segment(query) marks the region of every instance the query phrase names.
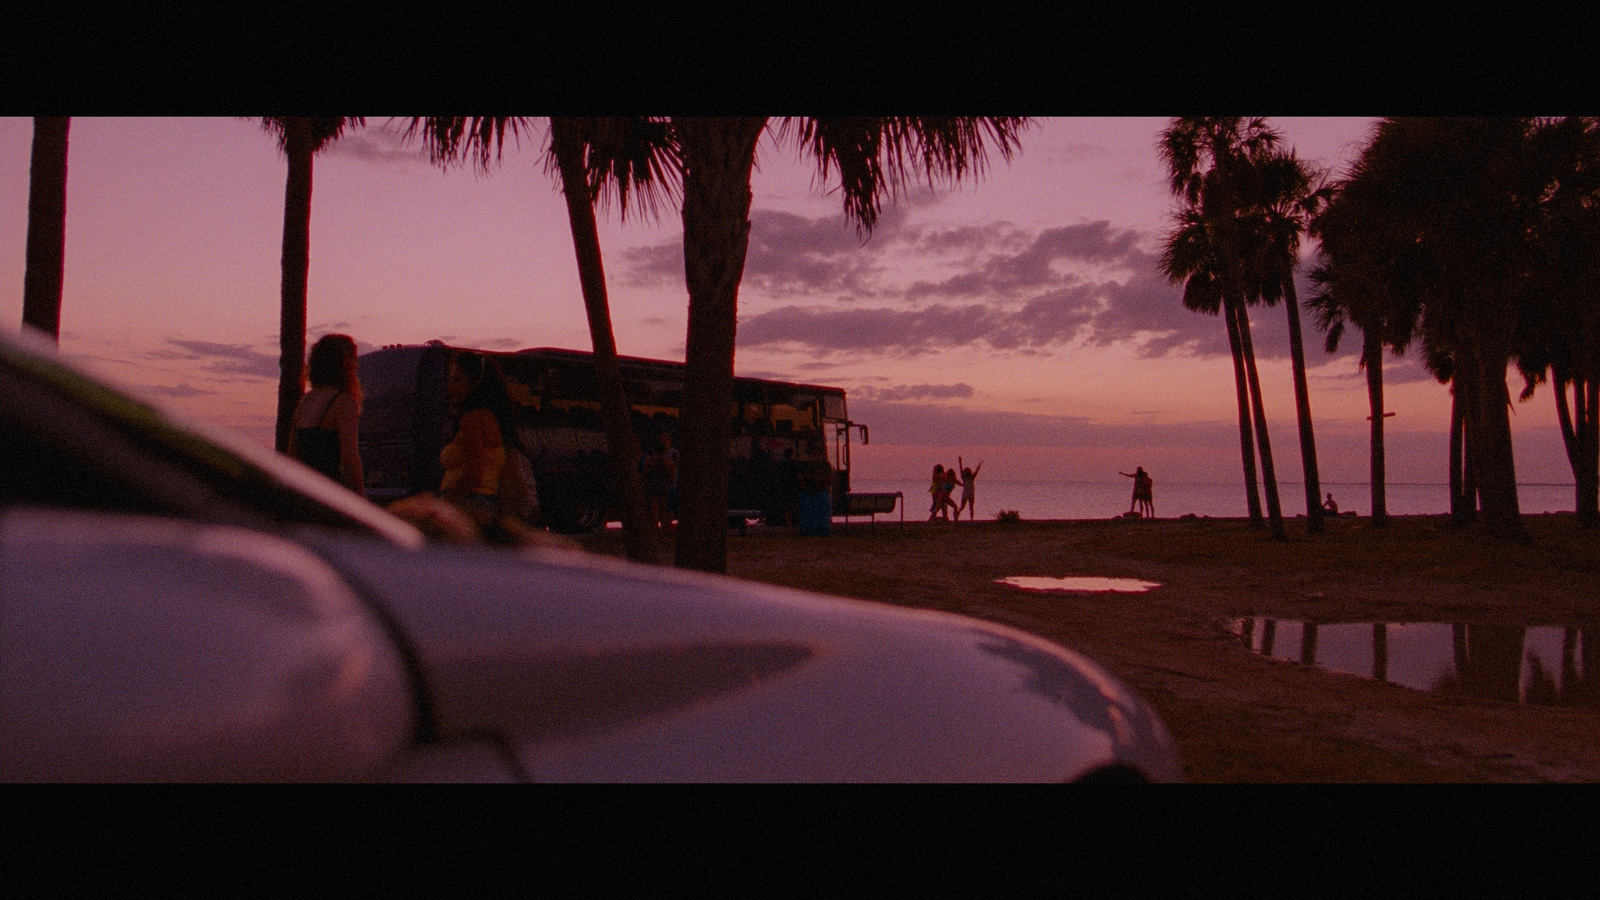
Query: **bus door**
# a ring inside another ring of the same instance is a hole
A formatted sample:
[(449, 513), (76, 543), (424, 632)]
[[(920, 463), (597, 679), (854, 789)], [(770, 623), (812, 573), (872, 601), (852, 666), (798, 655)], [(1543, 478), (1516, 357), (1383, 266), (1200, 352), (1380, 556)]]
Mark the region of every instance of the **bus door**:
[(834, 470), (833, 501), (836, 514), (841, 514), (848, 504), (848, 495), (851, 489), (850, 480), (851, 429), (859, 429), (862, 445), (868, 444), (868, 432), (866, 424), (858, 424), (846, 420), (834, 423), (833, 460)]

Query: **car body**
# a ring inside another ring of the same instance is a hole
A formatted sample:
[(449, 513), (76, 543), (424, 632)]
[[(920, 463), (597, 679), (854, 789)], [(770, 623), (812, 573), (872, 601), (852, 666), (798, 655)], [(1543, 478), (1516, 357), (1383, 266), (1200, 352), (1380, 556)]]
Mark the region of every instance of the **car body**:
[(638, 565), (557, 546), (502, 548), (429, 542), (410, 525), (288, 459), (107, 387), (31, 340), (5, 336), (0, 345), (0, 779), (7, 781), (427, 781), (779, 782), (1175, 780), (1180, 772), (1171, 742), (1156, 715), (1128, 689), (1081, 655), (1020, 631), (957, 616), (815, 595), (718, 576)]

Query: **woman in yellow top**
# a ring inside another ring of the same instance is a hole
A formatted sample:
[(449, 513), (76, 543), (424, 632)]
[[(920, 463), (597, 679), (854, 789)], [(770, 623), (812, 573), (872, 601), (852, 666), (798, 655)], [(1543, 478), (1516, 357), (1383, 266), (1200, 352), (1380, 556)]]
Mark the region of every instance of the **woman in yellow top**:
[(450, 363), (446, 387), (457, 422), (454, 438), (441, 450), (440, 459), (444, 472), (440, 488), (441, 495), (459, 506), (482, 528), (497, 521), (500, 479), (506, 456), (501, 420), (497, 413), (504, 408), (504, 388), (492, 366), (481, 357), (461, 352)]

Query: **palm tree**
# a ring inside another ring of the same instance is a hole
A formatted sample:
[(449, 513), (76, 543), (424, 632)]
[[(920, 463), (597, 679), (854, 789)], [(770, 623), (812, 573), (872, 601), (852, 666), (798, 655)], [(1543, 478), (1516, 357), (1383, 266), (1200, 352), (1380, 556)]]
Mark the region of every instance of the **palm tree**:
[(275, 445), (279, 452), (286, 452), (294, 411), (303, 392), (307, 319), (310, 222), (314, 156), (349, 129), (363, 126), (364, 118), (268, 117), (260, 120), (264, 129), (275, 136), (288, 161), (281, 266), (280, 355), (280, 375), (275, 436)]
[[(636, 561), (658, 564), (659, 551), (653, 526), (649, 521), (639, 467), (641, 451), (631, 423), (631, 409), (622, 378), (610, 313), (594, 206), (614, 194), (624, 220), (631, 206), (654, 216), (676, 190), (681, 166), (670, 129), (664, 121), (642, 117), (610, 118), (551, 117), (546, 168), (559, 178), (566, 201), (593, 350), (612, 480), (617, 488), (627, 556)], [(510, 117), (437, 117), (412, 119), (406, 137), (422, 136), (434, 161), (447, 165), (466, 155), (474, 155), (480, 170), (486, 171), (492, 157), (499, 158), (505, 139), (531, 127), (530, 120)]]
[[(680, 520), (675, 562), (682, 567), (715, 572), (726, 572), (726, 525), (733, 368), (737, 315), (737, 295), (748, 245), (751, 176), (758, 142), (769, 127), (768, 118), (672, 118), (672, 124), (682, 150), (684, 170), (684, 250), (689, 309), (686, 349), (685, 404), (681, 421)], [(801, 153), (815, 161), (823, 184), (837, 176), (846, 216), (865, 234), (873, 227), (883, 200), (892, 200), (913, 175), (935, 182), (954, 182), (983, 170), (990, 146), (1009, 159), (1028, 120), (1008, 117), (839, 117), (788, 119), (776, 130), (778, 140), (795, 142)]]
[(1250, 270), (1253, 257), (1247, 215), (1250, 210), (1250, 166), (1276, 148), (1279, 137), (1263, 120), (1234, 117), (1176, 117), (1162, 135), (1157, 149), (1168, 166), (1170, 191), (1205, 222), (1220, 265), (1220, 290), (1226, 320), (1238, 330), (1236, 377), (1242, 361), (1266, 496), (1268, 526), (1274, 539), (1286, 539), (1246, 305), (1246, 288), (1259, 284), (1259, 274)]
[(1531, 170), (1526, 192), (1535, 197), (1534, 225), (1529, 232), (1535, 262), (1530, 271), (1530, 291), (1519, 322), (1518, 365), (1526, 383), (1520, 399), (1527, 400), (1541, 381), (1550, 380), (1566, 454), (1575, 477), (1575, 506), (1578, 522), (1585, 527), (1600, 527), (1600, 254), (1595, 253), (1600, 244), (1600, 118), (1569, 117), (1537, 123), (1531, 138)]
[(1254, 437), (1250, 409), (1248, 383), (1236, 316), (1231, 305), (1225, 304), (1223, 287), (1226, 265), (1215, 242), (1211, 239), (1206, 220), (1198, 209), (1187, 205), (1175, 215), (1175, 225), (1164, 248), (1162, 270), (1170, 281), (1184, 283), (1183, 305), (1189, 310), (1216, 316), (1227, 309), (1224, 319), (1233, 361), (1241, 446), (1241, 456), (1247, 495), (1247, 505), (1250, 522), (1257, 527), (1266, 528), (1257, 482)]
[(1313, 174), (1292, 150), (1286, 153), (1273, 153), (1251, 165), (1255, 190), (1254, 211), (1258, 224), (1262, 298), (1270, 306), (1282, 297), (1287, 312), (1298, 427), (1302, 457), (1309, 533), (1325, 532), (1320, 483), (1310, 405), (1302, 334), (1294, 272), (1298, 263), (1300, 239), (1317, 208), (1327, 197), (1326, 191), (1313, 187)]
[(29, 210), (23, 312), (23, 324), (35, 328), (59, 343), (60, 309), (63, 291), (68, 137), (70, 117), (35, 117), (30, 174)]
[(1481, 504), (1484, 524), (1495, 536), (1527, 541), (1518, 506), (1509, 417), (1510, 396), (1505, 382), (1530, 266), (1526, 236), (1530, 226), (1529, 205), (1522, 187), (1529, 119), (1390, 119), (1380, 123), (1344, 191), (1352, 215), (1348, 238), (1381, 264), (1374, 269), (1390, 286), (1385, 293), (1398, 299), (1414, 292), (1429, 366), (1443, 378), (1447, 370), (1453, 394), (1452, 482), (1463, 489), (1454, 495), (1453, 512), (1462, 520), (1472, 490)]
[[(1419, 329), (1421, 312), (1420, 260), (1414, 245), (1407, 246), (1401, 238), (1381, 234), (1394, 218), (1385, 214), (1389, 200), (1364, 173), (1367, 167), (1357, 161), (1348, 178), (1327, 188), (1327, 200), (1310, 221), (1310, 232), (1319, 239), (1319, 251), (1323, 261), (1311, 274), (1318, 291), (1309, 301), (1326, 336), (1326, 351), (1336, 353), (1347, 323), (1356, 326), (1364, 335), (1360, 365), (1367, 379), (1370, 413), (1370, 478), (1373, 528), (1387, 526), (1383, 380), (1383, 351), (1386, 347), (1397, 356), (1404, 354)], [(1460, 492), (1456, 483), (1451, 496)]]
[(1355, 276), (1345, 274), (1329, 260), (1312, 270), (1311, 277), (1318, 290), (1308, 299), (1308, 305), (1325, 335), (1325, 350), (1330, 354), (1336, 353), (1347, 325), (1352, 324), (1362, 332), (1363, 344), (1359, 365), (1366, 377), (1370, 412), (1369, 445), (1371, 508), (1370, 523), (1372, 527), (1386, 527), (1388, 523), (1386, 507), (1386, 470), (1384, 433), (1383, 364), (1382, 360), (1383, 336), (1380, 325), (1374, 321), (1376, 304), (1368, 302), (1370, 296), (1352, 285)]
[[(665, 133), (672, 148), (655, 157), (665, 174), (669, 160), (682, 172), (685, 273), (689, 296), (684, 403), (680, 414), (679, 523), (675, 562), (678, 566), (716, 572), (726, 572), (726, 525), (737, 299), (748, 244), (751, 179), (757, 145), (771, 124), (767, 117), (727, 118), (675, 117)], [(1008, 160), (1027, 121), (1020, 118), (856, 118), (790, 119), (777, 130), (779, 140), (792, 140), (817, 162), (823, 182), (837, 176), (847, 215), (863, 231), (870, 231), (884, 200), (894, 198), (913, 174), (934, 182), (953, 182), (983, 169), (989, 144)], [(615, 179), (596, 176), (598, 156), (590, 155), (591, 185), (619, 184)]]

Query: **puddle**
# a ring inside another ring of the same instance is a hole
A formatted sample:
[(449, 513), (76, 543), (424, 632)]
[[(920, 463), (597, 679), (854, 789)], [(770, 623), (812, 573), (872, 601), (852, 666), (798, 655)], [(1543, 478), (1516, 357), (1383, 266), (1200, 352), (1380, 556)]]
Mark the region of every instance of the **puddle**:
[(1126, 578), (1090, 577), (1064, 577), (1012, 576), (997, 581), (1023, 590), (1038, 591), (1117, 592), (1144, 592), (1161, 585), (1158, 583)]
[(1254, 653), (1382, 681), (1413, 689), (1540, 705), (1600, 707), (1600, 626), (1590, 623), (1573, 626), (1543, 626), (1456, 624), (1439, 622), (1395, 623), (1366, 622), (1326, 623), (1244, 617), (1233, 621), (1233, 629)]

